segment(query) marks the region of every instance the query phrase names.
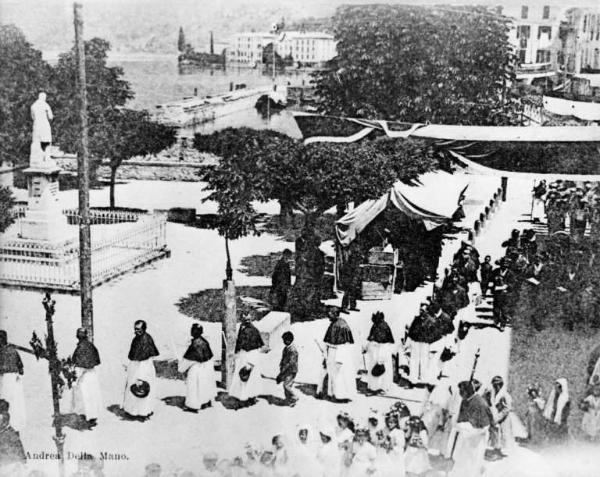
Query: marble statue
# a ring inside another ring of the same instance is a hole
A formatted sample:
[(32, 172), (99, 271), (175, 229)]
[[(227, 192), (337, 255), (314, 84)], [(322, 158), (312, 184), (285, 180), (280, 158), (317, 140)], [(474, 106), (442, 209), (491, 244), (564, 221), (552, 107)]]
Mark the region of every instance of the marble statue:
[(52, 141), (50, 122), (53, 118), (52, 110), (46, 101), (46, 93), (40, 92), (38, 99), (31, 105), (31, 115), (33, 122), (31, 150), (30, 151), (30, 164), (32, 165), (47, 162), (49, 160), (49, 151), (46, 150)]

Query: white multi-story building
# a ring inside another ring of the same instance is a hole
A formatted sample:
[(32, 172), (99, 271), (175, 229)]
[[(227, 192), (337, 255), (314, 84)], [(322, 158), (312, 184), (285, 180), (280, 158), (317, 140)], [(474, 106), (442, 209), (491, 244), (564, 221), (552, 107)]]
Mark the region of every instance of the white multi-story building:
[(294, 62), (309, 65), (321, 64), (333, 58), (336, 54), (336, 43), (332, 35), (318, 32), (289, 31), (276, 35), (269, 33), (240, 33), (233, 37), (228, 50), (228, 59), (233, 62), (255, 64), (263, 63), (263, 51), (267, 45), (274, 43), (276, 52), (283, 58), (291, 56)]
[(514, 48), (519, 67), (526, 68), (545, 68), (556, 71), (561, 49), (560, 29), (561, 23), (565, 18), (565, 8), (555, 2), (536, 1), (508, 2), (502, 7), (502, 13), (513, 20), (511, 29), (509, 33), (509, 40)]
[(329, 34), (316, 32), (289, 31), (282, 34), (276, 42), (276, 52), (283, 57), (291, 56), (295, 63), (309, 64), (311, 65), (323, 63), (330, 60), (336, 56), (336, 43), (333, 36)]
[(252, 32), (247, 33), (240, 33), (234, 36), (231, 41), (228, 50), (228, 61), (239, 63), (258, 64), (262, 63), (263, 55), (263, 49), (269, 44), (273, 42), (277, 39), (276, 35), (268, 33)]
[(567, 72), (576, 74), (584, 72), (589, 73), (600, 73), (600, 8), (591, 9), (577, 8), (568, 9), (567, 16), (567, 20), (563, 28), (565, 41), (564, 54), (564, 63)]

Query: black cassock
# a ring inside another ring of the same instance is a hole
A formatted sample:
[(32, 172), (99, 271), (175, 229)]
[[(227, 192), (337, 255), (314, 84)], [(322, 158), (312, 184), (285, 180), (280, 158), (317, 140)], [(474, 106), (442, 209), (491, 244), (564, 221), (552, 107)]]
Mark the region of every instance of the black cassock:
[(96, 347), (92, 343), (87, 340), (81, 340), (77, 345), (72, 357), (73, 364), (77, 367), (88, 369), (91, 369), (100, 364), (100, 359), (98, 351)]
[(331, 322), (327, 330), (324, 338), (324, 342), (333, 345), (339, 345), (348, 343), (353, 344), (354, 342), (352, 333), (350, 327), (344, 319), (340, 317), (335, 320), (336, 321)]
[(207, 340), (202, 337), (198, 337), (193, 339), (186, 352), (183, 357), (185, 359), (202, 363), (208, 361), (213, 358), (213, 353)]
[(367, 339), (369, 341), (380, 343), (394, 343), (394, 339), (390, 328), (387, 322), (382, 320), (374, 322), (371, 328), (369, 335)]
[(237, 338), (235, 352), (237, 353), (242, 350), (245, 351), (252, 351), (263, 347), (264, 343), (261, 336), (259, 331), (252, 323), (246, 323), (241, 325)]
[(0, 374), (11, 373), (18, 373), (23, 374), (23, 364), (19, 355), (17, 351), (13, 346), (9, 345), (5, 345), (0, 348)]
[(143, 361), (155, 356), (159, 356), (159, 353), (152, 338), (149, 334), (144, 332), (143, 334), (137, 335), (133, 338), (128, 356), (128, 359), (132, 361)]

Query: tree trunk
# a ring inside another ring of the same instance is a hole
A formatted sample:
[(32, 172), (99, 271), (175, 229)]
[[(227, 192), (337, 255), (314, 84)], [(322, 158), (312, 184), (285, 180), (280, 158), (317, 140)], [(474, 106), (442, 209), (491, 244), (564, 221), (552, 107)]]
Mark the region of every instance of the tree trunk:
[(110, 207), (111, 209), (115, 208), (115, 186), (116, 178), (117, 166), (111, 166), (110, 181), (110, 189), (109, 193)]
[(232, 268), (230, 255), (228, 235), (226, 233), (225, 238), (226, 256), (227, 260), (226, 265), (226, 280), (231, 281), (232, 279)]
[(288, 225), (293, 223), (293, 209), (292, 205), (288, 202), (280, 199), (279, 201), (280, 205), (280, 210), (279, 219), (280, 225)]

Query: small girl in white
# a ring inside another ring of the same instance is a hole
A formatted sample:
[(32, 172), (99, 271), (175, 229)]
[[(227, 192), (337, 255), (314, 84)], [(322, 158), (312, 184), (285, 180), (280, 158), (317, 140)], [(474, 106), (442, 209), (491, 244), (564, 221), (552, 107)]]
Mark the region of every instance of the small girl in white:
[(592, 388), (590, 393), (582, 402), (582, 409), (584, 413), (581, 426), (583, 431), (588, 438), (593, 441), (596, 441), (600, 439), (600, 384), (595, 384)]

